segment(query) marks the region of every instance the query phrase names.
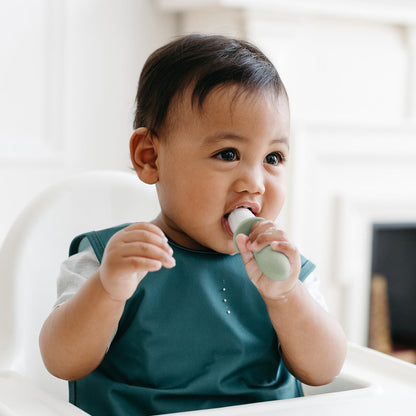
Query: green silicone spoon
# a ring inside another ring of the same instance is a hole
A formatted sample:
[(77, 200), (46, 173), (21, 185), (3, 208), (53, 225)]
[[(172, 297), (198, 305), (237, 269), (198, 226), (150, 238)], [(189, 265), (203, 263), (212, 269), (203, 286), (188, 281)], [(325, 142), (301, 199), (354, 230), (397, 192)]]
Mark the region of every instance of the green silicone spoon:
[[(273, 250), (270, 246), (267, 246), (258, 252), (254, 252), (255, 259), (259, 268), (265, 276), (274, 281), (283, 281), (290, 275), (290, 264), (288, 258), (282, 253)], [(257, 222), (264, 219), (260, 217), (256, 217), (248, 208), (238, 208), (230, 213), (228, 219), (231, 230), (233, 233), (233, 242), (238, 251), (236, 236), (239, 234), (249, 235), (252, 225)]]

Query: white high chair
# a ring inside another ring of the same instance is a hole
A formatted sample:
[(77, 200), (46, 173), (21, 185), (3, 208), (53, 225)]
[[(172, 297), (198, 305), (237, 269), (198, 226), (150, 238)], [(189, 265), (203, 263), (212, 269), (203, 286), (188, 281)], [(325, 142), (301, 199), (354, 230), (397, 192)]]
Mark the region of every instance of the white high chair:
[(22, 212), (9, 231), (0, 250), (0, 415), (36, 415), (85, 414), (67, 402), (67, 383), (50, 375), (43, 366), (38, 345), (38, 339), (40, 328), (51, 310), (56, 299), (56, 280), (61, 262), (68, 256), (69, 245), (73, 237), (83, 232), (110, 227), (122, 223), (153, 219), (160, 210), (154, 187), (143, 184), (134, 173), (115, 171), (100, 171), (79, 174), (49, 187), (31, 202)]
[[(67, 257), (69, 245), (73, 237), (83, 232), (113, 226), (122, 223), (153, 219), (158, 212), (159, 208), (154, 188), (141, 183), (135, 174), (110, 171), (100, 171), (81, 174), (60, 182), (46, 189), (27, 206), (12, 226), (0, 250), (0, 416), (69, 416), (86, 415), (82, 411), (68, 403), (67, 383), (51, 376), (44, 368), (38, 346), (38, 337), (41, 326), (51, 310), (56, 298), (56, 280), (61, 262)], [(349, 344), (347, 359), (341, 374), (334, 382), (322, 387), (303, 386), (306, 397), (293, 399), (193, 412), (194, 416), (270, 416), (282, 413), (295, 416), (355, 415), (413, 415), (416, 407), (416, 367), (360, 346)]]

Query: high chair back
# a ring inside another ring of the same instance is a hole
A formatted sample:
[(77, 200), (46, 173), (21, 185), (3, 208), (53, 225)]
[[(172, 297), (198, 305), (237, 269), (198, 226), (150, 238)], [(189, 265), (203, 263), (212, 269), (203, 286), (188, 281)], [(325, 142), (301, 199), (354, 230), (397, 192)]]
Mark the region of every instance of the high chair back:
[(115, 171), (100, 171), (80, 174), (59, 182), (48, 188), (35, 198), (21, 213), (11, 228), (0, 250), (0, 371), (14, 371), (33, 381), (44, 390), (57, 397), (67, 400), (67, 383), (51, 376), (43, 366), (38, 344), (39, 331), (44, 321), (50, 312), (56, 299), (56, 281), (61, 263), (68, 255), (68, 249), (72, 238), (83, 232), (110, 227), (118, 224), (153, 219), (160, 210), (154, 187), (143, 184), (134, 173)]

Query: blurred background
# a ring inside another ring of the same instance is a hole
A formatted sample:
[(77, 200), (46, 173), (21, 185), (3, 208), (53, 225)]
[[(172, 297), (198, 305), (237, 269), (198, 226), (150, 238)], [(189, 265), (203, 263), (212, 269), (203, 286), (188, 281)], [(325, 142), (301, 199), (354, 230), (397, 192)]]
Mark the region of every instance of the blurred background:
[(0, 0), (0, 188), (2, 192), (0, 207), (0, 244), (22, 208), (41, 190), (60, 179), (79, 172), (100, 169), (130, 170), (128, 144), (132, 131), (134, 101), (140, 70), (147, 56), (155, 49), (178, 35), (193, 32), (220, 33), (250, 40), (264, 50), (275, 64), (288, 90), (292, 114), (292, 146), (289, 196), (280, 221), (304, 254), (316, 264), (330, 311), (340, 320), (350, 340), (414, 362), (416, 345), (416, 0), (50, 0)]

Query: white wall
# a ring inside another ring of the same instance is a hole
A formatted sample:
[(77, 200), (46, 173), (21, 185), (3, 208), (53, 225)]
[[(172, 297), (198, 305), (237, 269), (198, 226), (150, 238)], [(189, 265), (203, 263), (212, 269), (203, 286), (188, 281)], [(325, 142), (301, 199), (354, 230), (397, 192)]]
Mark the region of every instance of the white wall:
[(350, 340), (366, 345), (371, 253), (371, 226), (374, 221), (403, 222), (416, 222), (416, 3), (403, 0), (315, 0), (311, 1), (297, 0), (158, 0), (164, 10), (180, 13), (181, 31), (196, 31), (218, 32), (245, 38), (259, 45), (273, 60), (288, 89), (292, 112), (292, 122), (290, 191), (282, 219), (289, 233), (305, 255), (317, 264), (323, 290), (331, 311), (342, 323)]
[(158, 12), (152, 0), (0, 0), (0, 187), (2, 194), (0, 209), (0, 243), (17, 214), (30, 198), (50, 183), (73, 172), (98, 168), (129, 169), (128, 141), (131, 136), (135, 94), (140, 70), (149, 53), (170, 39), (176, 30), (176, 17)]
[(275, 63), (289, 91), (293, 122), (290, 194), (283, 217), (287, 229), (306, 255), (318, 264), (324, 291), (331, 309), (344, 326), (350, 339), (364, 344), (366, 340), (370, 243), (369, 230), (373, 220), (400, 221), (416, 221), (416, 24), (416, 4), (407, 0), (255, 0), (60, 0), (0, 0), (0, 118), (0, 187), (3, 195), (0, 207), (0, 242), (17, 213), (32, 195), (49, 183), (74, 171), (101, 168), (127, 169), (129, 165), (127, 144), (131, 131), (135, 92), (140, 68), (148, 54), (176, 34), (194, 31), (225, 33), (249, 39), (262, 47)]

